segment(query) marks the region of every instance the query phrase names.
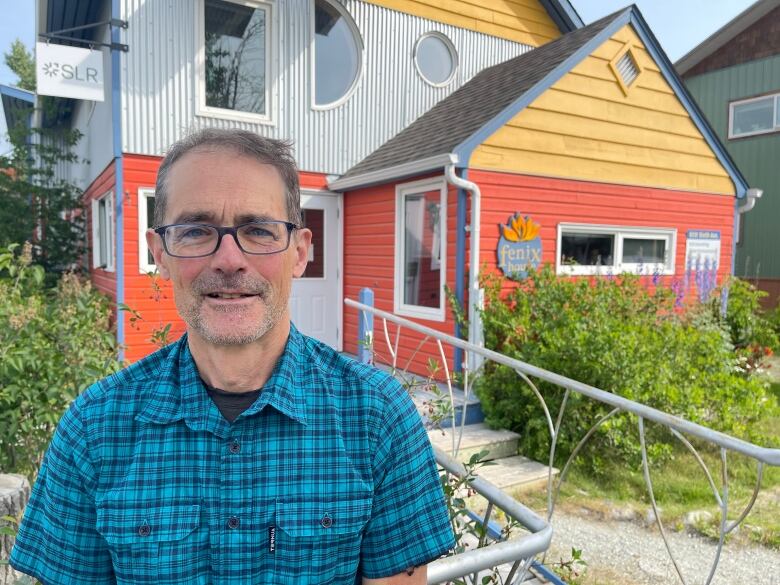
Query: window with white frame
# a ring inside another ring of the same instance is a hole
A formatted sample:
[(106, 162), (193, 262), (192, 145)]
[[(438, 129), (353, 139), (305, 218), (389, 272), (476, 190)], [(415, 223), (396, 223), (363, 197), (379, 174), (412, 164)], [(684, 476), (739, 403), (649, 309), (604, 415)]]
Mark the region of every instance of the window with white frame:
[(669, 275), (674, 274), (674, 262), (676, 239), (676, 229), (633, 227), (607, 226), (577, 224), (560, 224), (558, 228), (557, 269), (558, 274), (585, 275), (628, 272), (635, 273)]
[(394, 309), (397, 314), (440, 321), (445, 319), (444, 285), (446, 281), (446, 184), (442, 179), (433, 179), (396, 186), (396, 219)]
[(200, 17), (200, 114), (226, 118), (256, 121), (269, 121), (270, 47), (271, 6), (259, 0), (199, 0)]
[(113, 193), (109, 192), (99, 198), (93, 200), (91, 205), (92, 217), (92, 246), (93, 268), (100, 268), (110, 272), (114, 270), (114, 227)]
[(780, 93), (770, 95), (733, 102), (729, 104), (729, 138), (734, 138), (780, 131)]
[(153, 189), (149, 188), (143, 188), (138, 190), (138, 219), (139, 233), (138, 238), (139, 266), (139, 271), (144, 274), (155, 271), (156, 267), (153, 256), (146, 242), (146, 231), (150, 228), (154, 227), (154, 211), (155, 193)]
[(314, 0), (313, 26), (314, 34), (313, 46), (314, 50), (314, 108), (324, 108), (333, 107), (342, 103), (346, 100), (357, 83), (362, 65), (362, 42), (356, 25), (351, 17), (341, 5), (330, 0)]

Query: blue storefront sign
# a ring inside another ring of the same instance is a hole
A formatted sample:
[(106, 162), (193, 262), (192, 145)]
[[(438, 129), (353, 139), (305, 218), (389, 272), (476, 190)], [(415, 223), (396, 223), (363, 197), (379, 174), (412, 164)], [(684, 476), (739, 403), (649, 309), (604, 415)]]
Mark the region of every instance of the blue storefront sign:
[(508, 218), (507, 225), (499, 224), (499, 232), (500, 236), (497, 249), (497, 260), (499, 269), (503, 272), (506, 277), (518, 280), (526, 277), (529, 268), (537, 268), (542, 262), (542, 244), (539, 232), (541, 226), (527, 216), (523, 217), (519, 212)]

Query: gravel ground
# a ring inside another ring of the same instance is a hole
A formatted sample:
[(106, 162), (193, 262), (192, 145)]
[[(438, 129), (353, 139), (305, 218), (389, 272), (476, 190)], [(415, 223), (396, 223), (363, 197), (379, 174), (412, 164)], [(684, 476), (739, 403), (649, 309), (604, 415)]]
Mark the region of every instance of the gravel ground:
[[(674, 585), (680, 582), (657, 528), (651, 529), (629, 522), (599, 521), (557, 512), (553, 517), (554, 536), (552, 545), (546, 560), (547, 564), (570, 558), (571, 547), (580, 548), (588, 565), (586, 582), (602, 585)], [(726, 543), (712, 585), (780, 585), (780, 553), (760, 546), (744, 546)], [(676, 532), (667, 532), (672, 550), (688, 585), (699, 585), (705, 583), (716, 552), (717, 545), (700, 537)]]

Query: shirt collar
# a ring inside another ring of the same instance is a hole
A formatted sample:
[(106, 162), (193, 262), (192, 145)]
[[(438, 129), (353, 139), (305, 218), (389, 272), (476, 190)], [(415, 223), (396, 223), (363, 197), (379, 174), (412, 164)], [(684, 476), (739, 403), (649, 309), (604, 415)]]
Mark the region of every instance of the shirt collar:
[[(146, 389), (146, 405), (136, 417), (137, 420), (165, 424), (184, 419), (193, 430), (209, 429), (217, 432), (224, 422), (225, 430), (230, 427), (206, 393), (187, 342), (187, 333), (170, 346), (157, 376), (152, 374)], [(259, 397), (239, 418), (250, 416), (269, 406), (303, 425), (307, 424), (306, 382), (304, 372), (306, 358), (304, 354), (305, 340), (292, 323), (285, 347)]]

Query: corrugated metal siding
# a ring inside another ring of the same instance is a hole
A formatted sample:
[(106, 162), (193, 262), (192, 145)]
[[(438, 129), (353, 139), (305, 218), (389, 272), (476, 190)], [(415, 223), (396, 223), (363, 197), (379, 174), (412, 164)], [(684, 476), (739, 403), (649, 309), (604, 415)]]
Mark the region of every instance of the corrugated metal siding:
[[(396, 200), (395, 183), (380, 186), (346, 193), (344, 197), (344, 298), (359, 299), (359, 291), (366, 287), (374, 290), (376, 308), (393, 313), (394, 301), (395, 219)], [(404, 328), (398, 346), (398, 367), (423, 375), (429, 375), (427, 358), (439, 356), (435, 342), (429, 340), (419, 347), (424, 337)], [(447, 194), (447, 285), (451, 290), (455, 290), (456, 219), (457, 215), (457, 190), (450, 187)], [(344, 316), (344, 351), (357, 354), (358, 312), (345, 307)], [(388, 364), (391, 360), (384, 337), (381, 321), (375, 320), (375, 346), (377, 364)], [(450, 335), (454, 333), (455, 324), (450, 310), (447, 305), (445, 322), (417, 319), (412, 320)], [(454, 353), (452, 347), (445, 347), (445, 353), (449, 369), (453, 371)], [(388, 330), (392, 344), (395, 339), (395, 326), (389, 323)], [(436, 376), (441, 379), (442, 371)]]
[(742, 242), (738, 244), (735, 271), (737, 275), (752, 278), (780, 278), (780, 256), (777, 252), (780, 242), (777, 230), (777, 219), (780, 215), (780, 172), (777, 165), (780, 160), (780, 133), (769, 134), (732, 140), (727, 139), (729, 102), (771, 92), (780, 92), (780, 55), (727, 68), (686, 79), (688, 88), (723, 142), (750, 186), (764, 189), (764, 194), (753, 210), (745, 215), (742, 230)]
[(733, 199), (717, 195), (580, 181), (485, 171), (471, 170), (468, 179), (480, 184), (482, 192), (480, 259), (492, 271), (498, 272), (496, 251), (499, 239), (498, 225), (507, 223), (507, 218), (516, 212), (531, 216), (533, 220), (541, 225), (540, 235), (543, 247), (542, 262), (554, 264), (556, 259), (557, 233), (559, 223), (587, 223), (619, 226), (673, 228), (677, 230), (677, 240), (675, 254), (675, 275), (662, 278), (667, 286), (674, 279), (681, 279), (685, 271), (686, 232), (692, 229), (716, 230), (721, 232), (721, 256), (718, 274), (719, 282), (730, 273), (733, 232)]
[[(312, 6), (311, 0), (287, 0), (273, 4), (274, 59), (276, 84), (272, 93), (273, 126), (196, 116), (196, 3), (189, 0), (123, 0), (123, 13), (130, 23), (124, 35), (131, 51), (123, 57), (123, 148), (126, 152), (159, 155), (189, 128), (205, 126), (246, 128), (263, 135), (295, 139), (299, 166), (305, 170), (340, 175), (481, 70), (530, 50), (529, 46), (393, 11), (357, 0), (346, 0), (342, 2), (357, 24), (364, 44), (362, 75), (352, 96), (341, 106), (323, 111), (311, 109), (310, 11)], [(445, 88), (434, 88), (421, 79), (413, 63), (413, 47), (421, 34), (437, 30), (450, 38), (458, 51), (460, 63), (455, 80)]]

